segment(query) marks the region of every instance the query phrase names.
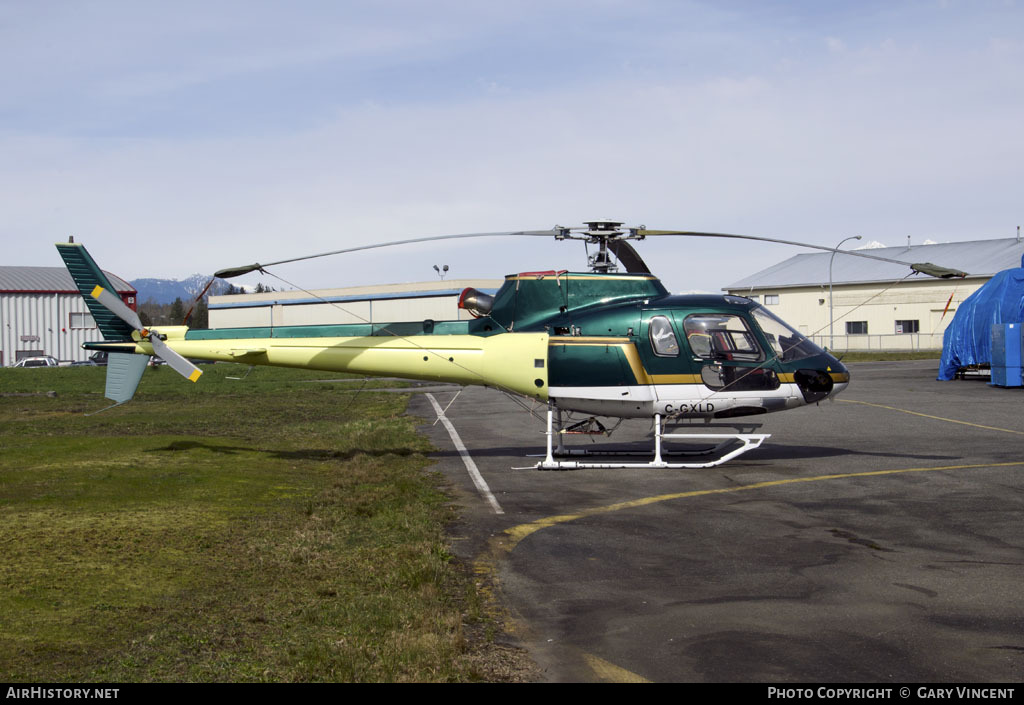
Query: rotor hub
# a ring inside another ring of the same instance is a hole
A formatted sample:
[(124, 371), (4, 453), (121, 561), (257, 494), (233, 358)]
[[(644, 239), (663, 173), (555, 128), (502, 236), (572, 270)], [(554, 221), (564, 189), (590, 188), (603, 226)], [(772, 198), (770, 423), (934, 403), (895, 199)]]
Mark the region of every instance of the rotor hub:
[(624, 223), (605, 219), (600, 220), (588, 221), (584, 223), (588, 228), (587, 234), (598, 239), (604, 239), (621, 235), (622, 233), (621, 227)]
[[(623, 240), (644, 238), (636, 231), (643, 230), (643, 225), (638, 228), (623, 229), (624, 222), (607, 219), (584, 221), (585, 228), (562, 228), (556, 225), (556, 239), (577, 239), (592, 244), (597, 244), (599, 248), (597, 252), (588, 255), (588, 265), (594, 273), (613, 273), (619, 270), (614, 256), (618, 251), (614, 243), (610, 249), (609, 244)], [(579, 233), (574, 235), (573, 231)]]

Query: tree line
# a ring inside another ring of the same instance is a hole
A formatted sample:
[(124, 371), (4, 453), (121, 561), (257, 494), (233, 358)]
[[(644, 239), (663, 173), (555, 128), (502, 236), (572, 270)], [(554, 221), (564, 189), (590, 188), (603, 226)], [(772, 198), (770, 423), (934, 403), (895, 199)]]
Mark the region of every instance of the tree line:
[[(146, 301), (138, 305), (138, 314), (144, 326), (163, 325), (188, 325), (193, 329), (207, 329), (209, 325), (208, 296), (204, 295), (197, 300), (184, 301), (179, 297), (170, 303), (159, 303), (152, 299)], [(251, 293), (268, 293), (276, 290), (259, 282), (253, 291), (247, 291), (243, 288), (230, 285), (217, 295), (235, 295)]]

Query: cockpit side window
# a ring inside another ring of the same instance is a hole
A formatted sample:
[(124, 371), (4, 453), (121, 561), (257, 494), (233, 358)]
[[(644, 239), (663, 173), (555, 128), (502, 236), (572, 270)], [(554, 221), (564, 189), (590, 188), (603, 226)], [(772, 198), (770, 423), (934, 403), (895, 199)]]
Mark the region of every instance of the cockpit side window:
[(789, 362), (825, 353), (824, 351), (800, 333), (762, 307), (753, 308), (754, 317), (772, 348), (776, 356), (783, 362)]
[(742, 317), (734, 314), (711, 313), (707, 314), (692, 314), (686, 317), (683, 326), (690, 347), (696, 357), (707, 359), (747, 361), (760, 361), (764, 359), (763, 351), (751, 331)]
[(679, 354), (679, 344), (669, 319), (665, 316), (655, 316), (650, 319), (649, 326), (649, 335), (652, 347), (656, 355), (664, 357), (677, 357)]

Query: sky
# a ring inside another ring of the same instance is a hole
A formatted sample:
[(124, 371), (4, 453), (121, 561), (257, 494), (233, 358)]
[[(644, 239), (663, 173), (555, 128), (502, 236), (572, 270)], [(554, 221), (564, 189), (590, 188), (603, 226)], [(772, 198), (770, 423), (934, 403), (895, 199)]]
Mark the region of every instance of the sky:
[[(1024, 157), (1024, 3), (1011, 0), (705, 1), (688, 0), (346, 1), (179, 0), (173, 3), (122, 1), (0, 1), (0, 265), (61, 266), (53, 243), (75, 236), (104, 268), (124, 278), (171, 278), (380, 242), (446, 234), (545, 229), (607, 218), (633, 226), (746, 234), (832, 246), (852, 235), (891, 245), (1013, 237), (1024, 220), (1021, 173)], [(449, 265), (448, 278), (499, 277), (518, 271), (586, 268), (583, 245), (531, 237), (461, 240), (383, 249), (274, 267), (261, 281), (277, 288), (316, 288), (437, 279), (432, 265)], [(800, 252), (790, 247), (717, 240), (663, 239), (636, 244), (642, 256), (672, 291), (714, 291)]]

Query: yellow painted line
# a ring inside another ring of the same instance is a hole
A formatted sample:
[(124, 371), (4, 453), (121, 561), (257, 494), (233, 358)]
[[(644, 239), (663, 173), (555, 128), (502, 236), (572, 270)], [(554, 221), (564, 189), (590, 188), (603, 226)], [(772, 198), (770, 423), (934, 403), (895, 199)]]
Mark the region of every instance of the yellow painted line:
[(838, 401), (845, 403), (858, 404), (871, 407), (884, 409), (936, 420), (988, 430), (1008, 433), (1018, 435), (1024, 435), (1024, 431), (1015, 430), (989, 426), (917, 412), (879, 404), (847, 399), (839, 399)]
[(899, 469), (794, 478), (756, 483), (741, 486), (667, 494), (642, 498), (584, 510), (576, 513), (551, 516), (507, 529), (504, 533), (509, 539), (500, 547), (506, 552), (511, 552), (521, 541), (539, 530), (589, 517), (627, 509), (632, 509), (666, 501), (703, 496), (734, 493), (794, 484), (863, 477), (875, 477), (916, 472), (943, 471), (986, 468), (1024, 466), (1024, 461)]
[(597, 677), (604, 681), (620, 683), (649, 683), (652, 682), (632, 672), (615, 665), (591, 654), (583, 654), (584, 660)]

